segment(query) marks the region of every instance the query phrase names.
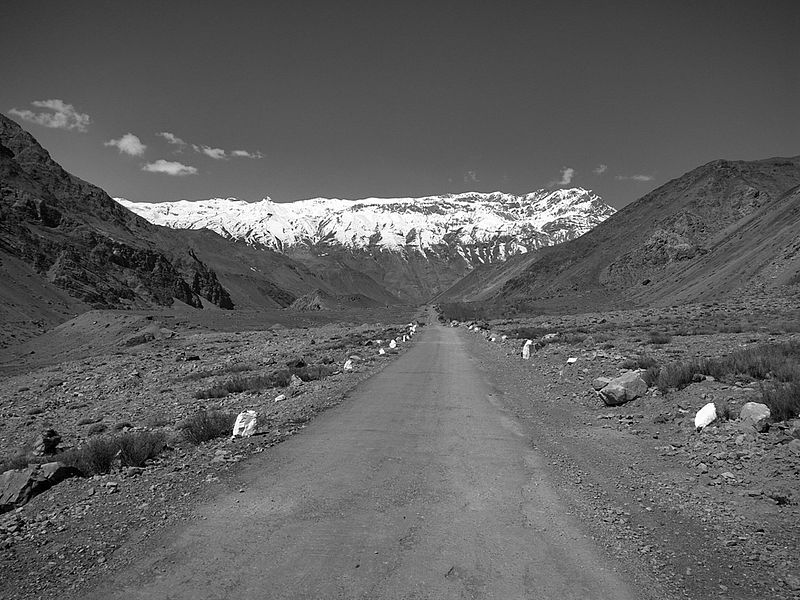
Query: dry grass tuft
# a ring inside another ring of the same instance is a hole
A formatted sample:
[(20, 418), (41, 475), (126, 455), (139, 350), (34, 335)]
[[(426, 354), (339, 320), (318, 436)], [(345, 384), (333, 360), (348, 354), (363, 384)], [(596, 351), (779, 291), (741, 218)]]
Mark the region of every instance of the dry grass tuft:
[(165, 433), (156, 431), (139, 431), (106, 436), (94, 437), (78, 448), (66, 451), (56, 456), (59, 461), (76, 468), (85, 476), (108, 473), (113, 467), (117, 460), (121, 466), (143, 467), (148, 459), (157, 457), (166, 446)]
[(207, 411), (203, 410), (196, 413), (184, 420), (179, 427), (185, 439), (191, 443), (196, 445), (214, 439), (230, 435), (232, 431), (237, 415), (236, 413), (220, 411)]

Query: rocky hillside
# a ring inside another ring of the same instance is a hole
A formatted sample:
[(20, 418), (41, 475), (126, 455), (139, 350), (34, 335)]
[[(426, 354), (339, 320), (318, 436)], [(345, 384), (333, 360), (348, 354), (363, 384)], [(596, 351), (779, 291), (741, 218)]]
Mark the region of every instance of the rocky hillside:
[(501, 193), (469, 193), (418, 198), (373, 198), (361, 200), (317, 199), (278, 204), (268, 199), (253, 204), (231, 198), (146, 204), (116, 199), (124, 206), (154, 223), (180, 229), (210, 229), (226, 237), (244, 241), (256, 247), (276, 250), (301, 261), (325, 278), (341, 279), (343, 269), (367, 274), (396, 295), (414, 301), (425, 300), (445, 289), (474, 268), (578, 237), (615, 212), (595, 194), (582, 188), (557, 190), (542, 190), (519, 196)]
[(102, 190), (64, 171), (32, 137), (12, 120), (0, 114), (0, 273), (4, 278), (0, 316), (2, 345), (17, 342), (90, 308), (129, 308), (171, 305), (176, 300), (197, 308), (212, 304), (228, 310), (236, 306), (246, 308), (285, 307), (302, 295), (319, 288), (331, 294), (363, 293), (382, 305), (397, 302), (396, 298), (371, 278), (342, 267), (336, 277), (319, 278), (306, 266), (274, 251), (258, 251), (243, 243), (221, 237), (210, 231), (178, 231), (154, 225), (115, 202)]
[(34, 139), (11, 120), (0, 114), (0, 232), (0, 252), (22, 260), (50, 282), (88, 304), (99, 307), (149, 305), (170, 305), (175, 298), (197, 308), (202, 306), (201, 296), (225, 308), (233, 307), (230, 299), (212, 272), (195, 256), (190, 256), (179, 266), (156, 246), (156, 228), (120, 206), (101, 190), (65, 172)]
[(490, 285), (473, 276), (473, 286), (463, 281), (451, 293), (442, 295), (442, 300), (491, 300), (506, 305), (572, 305), (584, 307), (605, 303), (666, 304), (721, 297), (757, 287), (762, 288), (800, 283), (800, 176), (800, 156), (747, 162), (718, 160), (698, 168), (658, 188), (622, 210), (583, 237), (544, 251), (521, 266), (492, 273)]

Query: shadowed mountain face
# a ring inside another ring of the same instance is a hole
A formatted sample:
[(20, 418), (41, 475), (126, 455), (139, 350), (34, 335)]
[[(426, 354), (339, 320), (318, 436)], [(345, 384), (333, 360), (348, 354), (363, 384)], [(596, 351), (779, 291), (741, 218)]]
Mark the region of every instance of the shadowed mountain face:
[(170, 305), (175, 298), (197, 308), (202, 306), (201, 295), (225, 308), (232, 308), (231, 300), (216, 278), (197, 257), (190, 257), (179, 265), (158, 248), (158, 230), (144, 220), (123, 209), (101, 190), (65, 172), (34, 139), (14, 122), (0, 114), (0, 214), (2, 218), (2, 251), (22, 260), (50, 282), (65, 290), (72, 296), (96, 307)]
[(33, 138), (13, 121), (0, 114), (0, 273), (9, 278), (3, 293), (2, 331), (25, 337), (25, 330), (43, 329), (90, 307), (106, 308), (167, 306), (178, 300), (196, 308), (212, 304), (228, 310), (236, 306), (245, 308), (286, 307), (299, 296), (318, 288), (332, 294), (363, 293), (382, 305), (398, 302), (396, 298), (371, 278), (342, 268), (347, 285), (322, 280), (303, 265), (275, 252), (257, 250), (209, 231), (178, 231), (154, 225), (115, 202), (103, 190), (65, 172)]
[(507, 305), (572, 305), (576, 308), (610, 304), (671, 304), (719, 297), (741, 290), (797, 283), (800, 276), (800, 194), (800, 157), (768, 159), (754, 162), (720, 160), (704, 165), (656, 189), (576, 240), (544, 250), (524, 263), (507, 264), (490, 273), (477, 273), (441, 296), (440, 300), (490, 300)]

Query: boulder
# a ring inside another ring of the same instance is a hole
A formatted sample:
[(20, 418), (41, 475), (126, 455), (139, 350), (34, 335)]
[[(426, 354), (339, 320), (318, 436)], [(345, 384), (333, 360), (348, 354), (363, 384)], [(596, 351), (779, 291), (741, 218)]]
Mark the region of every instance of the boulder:
[(34, 443), (32, 453), (36, 456), (53, 455), (56, 451), (58, 446), (61, 441), (61, 437), (54, 429), (46, 429), (37, 438)]
[(344, 364), (343, 369), (344, 370), (346, 371), (354, 369), (353, 368), (353, 361), (348, 359)]
[(620, 405), (635, 399), (646, 393), (648, 386), (641, 377), (641, 371), (630, 371), (618, 377), (613, 379), (606, 385), (598, 391), (599, 396), (607, 406), (615, 406)]
[(705, 405), (696, 413), (694, 421), (695, 429), (698, 431), (702, 430), (716, 420), (717, 416), (716, 407), (713, 402), (710, 402)]
[(389, 344), (389, 347), (393, 349), (396, 348), (397, 344), (396, 340), (394, 339), (392, 339)]
[(611, 378), (605, 377), (598, 377), (592, 381), (592, 386), (595, 391), (598, 391), (602, 389), (606, 386), (612, 381)]
[(530, 349), (532, 344), (532, 340), (528, 339), (524, 344), (522, 350), (522, 358), (526, 360), (530, 359)]
[(50, 462), (42, 465), (30, 466), (26, 469), (6, 471), (0, 475), (0, 513), (8, 512), (25, 504), (34, 497), (67, 478), (80, 475), (77, 469), (58, 462)]
[(286, 363), (287, 367), (292, 368), (296, 368), (298, 369), (307, 366), (308, 364), (304, 357), (294, 357)]
[(257, 415), (256, 411), (250, 410), (239, 413), (233, 427), (232, 438), (243, 437), (248, 437), (252, 436), (256, 429), (257, 425)]
[(746, 426), (752, 426), (758, 431), (765, 431), (768, 427), (768, 420), (771, 415), (771, 411), (765, 404), (753, 402), (747, 402), (742, 407), (739, 415), (739, 419), (742, 424)]

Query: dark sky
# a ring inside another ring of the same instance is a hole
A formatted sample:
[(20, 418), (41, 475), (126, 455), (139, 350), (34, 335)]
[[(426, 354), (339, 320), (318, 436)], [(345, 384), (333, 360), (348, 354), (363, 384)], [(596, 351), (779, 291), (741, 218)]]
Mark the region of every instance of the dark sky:
[[(316, 197), (412, 196), (472, 190), (520, 193), (563, 182), (592, 189), (618, 208), (690, 169), (717, 158), (748, 159), (800, 155), (800, 1), (528, 2), (340, 2), (42, 2), (4, 3), (0, 25), (0, 110), (23, 124), (66, 169), (116, 195), (140, 202), (234, 196), (253, 201), (268, 195), (279, 201)], [(106, 143), (133, 133), (146, 148), (127, 138), (129, 155)], [(91, 119), (87, 124), (56, 103), (36, 107), (30, 103), (56, 99)], [(186, 146), (169, 144), (159, 131), (184, 139)], [(189, 167), (196, 173), (173, 175), (157, 171), (174, 171)], [(230, 156), (237, 149), (252, 156)]]

